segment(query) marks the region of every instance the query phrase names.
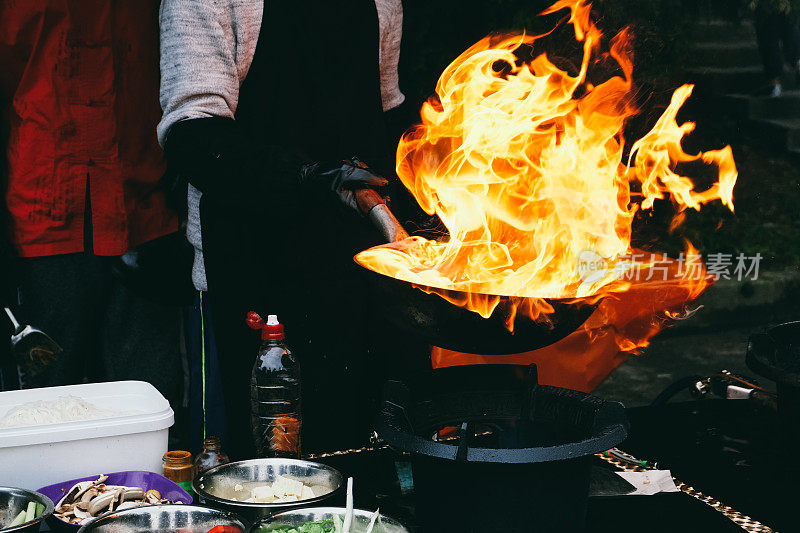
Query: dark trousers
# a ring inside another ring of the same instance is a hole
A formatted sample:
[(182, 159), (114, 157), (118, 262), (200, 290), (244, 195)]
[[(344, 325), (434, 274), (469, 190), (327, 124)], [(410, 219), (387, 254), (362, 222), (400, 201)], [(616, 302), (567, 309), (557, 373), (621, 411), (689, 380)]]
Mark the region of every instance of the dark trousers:
[(90, 381), (139, 380), (150, 382), (173, 403), (181, 400), (182, 388), (180, 361), (181, 309), (151, 302), (132, 293), (111, 275), (112, 258), (81, 253), (21, 260), (20, 305), (16, 315), (22, 324), (28, 323), (43, 330), (64, 348), (63, 357), (42, 375), (32, 378), (22, 376), (25, 388), (74, 384)]
[(800, 57), (800, 33), (795, 16), (787, 14), (762, 12), (756, 14), (756, 30), (758, 43), (766, 75), (770, 79), (778, 78), (782, 74), (784, 61), (795, 67)]
[(226, 450), (233, 459), (246, 459), (255, 455), (251, 428), (249, 382), (261, 335), (247, 327), (245, 318), (248, 311), (255, 310), (263, 316), (276, 313), (286, 332), (286, 341), (300, 362), (302, 389), (302, 450), (307, 453), (360, 447), (367, 442), (378, 408), (378, 400), (385, 378), (412, 370), (416, 364), (429, 370), (429, 346), (398, 332), (382, 319), (381, 303), (371, 291), (365, 274), (352, 258), (355, 253), (379, 242), (380, 238), (363, 220), (338, 216), (336, 206), (314, 205), (312, 210), (292, 206), (288, 198), (284, 207), (244, 209), (215, 204), (202, 197), (203, 250), (209, 289), (207, 296), (212, 310), (228, 431)]
[[(194, 452), (200, 451), (200, 445), (206, 436), (216, 436), (221, 438), (224, 449), (228, 448), (225, 408), (218, 355), (208, 296), (199, 291), (190, 310), (187, 326), (187, 343), (189, 359), (190, 384), (189, 391), (189, 408), (190, 442)], [(246, 380), (242, 379), (241, 387), (246, 385)]]

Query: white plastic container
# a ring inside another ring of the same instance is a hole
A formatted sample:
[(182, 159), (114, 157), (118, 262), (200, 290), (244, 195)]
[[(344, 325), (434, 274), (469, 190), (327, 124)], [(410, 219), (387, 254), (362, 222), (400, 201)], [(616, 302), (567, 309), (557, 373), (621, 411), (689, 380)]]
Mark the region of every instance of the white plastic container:
[(100, 408), (110, 409), (128, 414), (102, 419), (13, 428), (0, 428), (0, 486), (9, 486), (35, 490), (47, 485), (80, 477), (129, 470), (141, 470), (162, 473), (162, 455), (167, 451), (169, 427), (174, 423), (174, 414), (167, 401), (151, 384), (139, 380), (101, 383), (0, 392), (0, 420), (11, 408), (24, 403), (40, 400), (52, 400), (69, 395), (80, 397)]

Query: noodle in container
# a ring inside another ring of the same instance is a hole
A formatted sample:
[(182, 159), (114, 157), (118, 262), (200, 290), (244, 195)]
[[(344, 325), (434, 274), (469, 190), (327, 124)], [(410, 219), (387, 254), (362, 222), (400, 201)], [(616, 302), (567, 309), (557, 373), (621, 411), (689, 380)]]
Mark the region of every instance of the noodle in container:
[(139, 470), (159, 472), (162, 467), (161, 458), (167, 450), (168, 429), (174, 422), (174, 414), (166, 399), (149, 383), (137, 381), (114, 382), (0, 392), (0, 462), (3, 466), (3, 480), (5, 484), (34, 490), (61, 481), (104, 472)]
[(133, 413), (124, 413), (113, 410), (100, 408), (82, 398), (71, 395), (65, 395), (52, 400), (40, 400), (27, 402), (12, 408), (0, 420), (0, 428), (26, 427), (69, 422), (101, 419)]

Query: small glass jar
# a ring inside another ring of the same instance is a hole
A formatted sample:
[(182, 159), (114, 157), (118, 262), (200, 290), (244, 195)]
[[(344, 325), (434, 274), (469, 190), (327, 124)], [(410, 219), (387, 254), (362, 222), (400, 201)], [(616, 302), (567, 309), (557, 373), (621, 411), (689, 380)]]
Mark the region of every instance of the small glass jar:
[(220, 438), (211, 436), (204, 439), (203, 444), (203, 451), (197, 455), (194, 462), (195, 470), (195, 475), (199, 475), (213, 467), (230, 462), (229, 458), (221, 449)]
[(192, 492), (191, 484), (194, 478), (195, 468), (192, 459), (192, 455), (189, 451), (176, 450), (165, 453), (163, 457), (164, 469), (164, 476), (176, 483), (188, 492)]

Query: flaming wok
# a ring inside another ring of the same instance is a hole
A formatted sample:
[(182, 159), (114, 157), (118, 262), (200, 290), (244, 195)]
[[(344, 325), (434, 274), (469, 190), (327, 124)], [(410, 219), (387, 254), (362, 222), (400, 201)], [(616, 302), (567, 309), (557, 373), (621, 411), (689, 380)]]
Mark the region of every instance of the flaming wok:
[[(381, 229), (389, 245), (372, 248), (355, 256), (358, 263), (381, 275), (375, 280), (393, 322), (441, 347), (476, 353), (500, 354), (527, 351), (556, 342), (580, 326), (593, 311), (592, 305), (607, 294), (628, 290), (631, 284), (620, 279), (626, 270), (635, 215), (668, 198), (677, 212), (669, 228), (679, 227), (687, 209), (699, 210), (706, 202), (719, 201), (733, 211), (733, 189), (738, 175), (730, 146), (689, 155), (683, 149), (682, 140), (695, 126), (692, 122), (678, 123), (678, 113), (694, 87), (681, 85), (650, 131), (632, 143), (623, 137), (626, 121), (637, 113), (630, 34), (624, 29), (606, 43), (600, 30), (593, 22), (589, 0), (559, 0), (543, 14), (569, 11), (568, 34), (584, 45), (580, 68), (562, 68), (537, 49), (539, 35), (488, 36), (465, 51), (443, 71), (433, 96), (421, 107), (421, 122), (399, 140), (396, 162), (397, 175), (425, 213), (439, 218), (450, 236), (447, 242), (416, 236), (409, 239), (385, 207), (362, 197), (362, 209)], [(715, 168), (717, 180), (701, 191), (683, 172), (690, 162)], [(596, 258), (602, 267), (588, 272), (580, 267), (586, 254)], [(607, 76), (609, 61), (616, 75)]]
[[(579, 303), (547, 299), (553, 310), (545, 321), (535, 321), (528, 316), (516, 312), (514, 298), (503, 296), (482, 295), (489, 298), (499, 298), (500, 302), (488, 318), (453, 303), (421, 286), (380, 274), (365, 267), (371, 286), (380, 299), (381, 310), (390, 322), (402, 331), (438, 347), (466, 353), (500, 355), (526, 352), (554, 344), (580, 327), (595, 310), (597, 303)], [(374, 191), (366, 189), (357, 193), (361, 208), (388, 242), (404, 240), (408, 235), (378, 194)], [(469, 297), (456, 291), (449, 291), (447, 297), (454, 300)]]

